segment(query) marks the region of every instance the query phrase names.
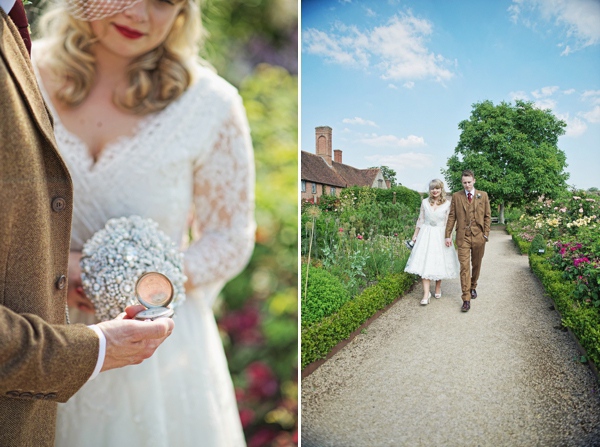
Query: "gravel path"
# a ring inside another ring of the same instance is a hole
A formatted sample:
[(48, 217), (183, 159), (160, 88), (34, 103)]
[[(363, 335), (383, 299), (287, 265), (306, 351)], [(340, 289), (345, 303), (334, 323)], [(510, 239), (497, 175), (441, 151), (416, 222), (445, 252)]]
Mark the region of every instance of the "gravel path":
[(367, 330), (302, 382), (301, 445), (305, 447), (454, 446), (600, 446), (600, 388), (588, 366), (573, 360), (579, 353), (569, 334), (560, 330), (560, 320), (529, 267), (527, 257), (519, 255), (506, 231), (494, 229), (487, 245), (478, 287), (478, 296), (468, 313), (460, 313), (461, 299), (459, 279), (442, 282), (442, 299), (433, 298), (428, 306), (419, 306), (423, 287), (417, 287), (369, 326)]

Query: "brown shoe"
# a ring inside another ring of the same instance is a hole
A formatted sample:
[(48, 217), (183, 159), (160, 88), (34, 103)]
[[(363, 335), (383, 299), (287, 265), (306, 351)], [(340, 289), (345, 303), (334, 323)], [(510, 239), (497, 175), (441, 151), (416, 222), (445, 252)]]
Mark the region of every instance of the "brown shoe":
[(470, 301), (463, 301), (463, 305), (462, 306), (461, 311), (465, 312), (469, 311), (470, 307)]
[(477, 293), (475, 289), (471, 289), (470, 293), (471, 297), (471, 299), (476, 299), (477, 297)]

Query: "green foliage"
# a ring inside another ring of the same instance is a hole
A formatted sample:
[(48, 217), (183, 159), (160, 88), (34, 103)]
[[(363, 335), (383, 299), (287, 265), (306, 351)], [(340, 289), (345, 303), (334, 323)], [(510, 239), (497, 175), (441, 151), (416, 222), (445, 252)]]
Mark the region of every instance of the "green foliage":
[(302, 327), (307, 326), (335, 312), (344, 304), (349, 300), (351, 296), (341, 283), (339, 279), (324, 269), (312, 266), (309, 268), (307, 292), (305, 288), (307, 264), (303, 264), (301, 271), (301, 305)]
[(537, 234), (532, 241), (529, 248), (529, 254), (539, 254), (542, 249), (545, 253), (546, 244), (542, 235), (541, 234)]
[[(216, 316), (223, 334), (229, 366), (234, 384), (238, 392), (238, 406), (245, 415), (244, 431), (249, 444), (268, 431), (272, 437), (289, 438), (295, 429), (297, 409), (297, 332), (298, 328), (297, 203), (297, 78), (289, 75), (283, 68), (261, 65), (241, 83), (240, 91), (247, 112), (255, 154), (256, 178), (256, 246), (248, 267), (225, 286)], [(257, 394), (252, 391), (261, 387), (260, 380), (277, 384), (268, 394)]]
[(376, 167), (371, 167), (368, 169), (375, 169), (379, 168), (380, 169), (385, 180), (389, 180), (392, 187), (397, 186), (396, 171), (391, 168), (387, 166), (374, 166)]
[(374, 194), (374, 199), (379, 203), (384, 203), (393, 204), (394, 196), (394, 192), (396, 197), (396, 204), (402, 204), (408, 207), (412, 210), (419, 210), (421, 203), (421, 197), (418, 192), (402, 186), (396, 186), (389, 189), (370, 188), (354, 186), (355, 187), (343, 189), (341, 196), (353, 195), (356, 197), (360, 197), (366, 189), (372, 194)]
[(219, 73), (235, 85), (239, 84), (246, 76), (250, 75), (257, 64), (263, 62), (284, 67), (291, 73), (297, 73), (297, 6), (295, 2), (275, 0), (202, 0), (202, 21), (207, 35), (204, 46), (201, 50), (201, 55), (212, 63)]
[(566, 155), (557, 146), (558, 137), (565, 133), (566, 122), (557, 119), (549, 110), (541, 110), (534, 108), (532, 103), (518, 100), (514, 106), (509, 103), (503, 102), (496, 106), (490, 100), (474, 104), (470, 118), (459, 123), (461, 134), (454, 155), (449, 158), (444, 175), (453, 192), (461, 189), (461, 174), (464, 169), (472, 169), (476, 174), (476, 187), (488, 193), (492, 204), (511, 203), (517, 206), (536, 200), (540, 197), (554, 198), (567, 188)]
[(303, 369), (310, 363), (325, 357), (339, 342), (345, 339), (362, 324), (379, 310), (384, 308), (409, 289), (416, 280), (416, 276), (405, 273), (399, 273), (384, 278), (377, 284), (368, 288), (361, 294), (341, 307), (337, 312), (308, 327), (303, 328), (301, 336), (301, 364)]
[(587, 306), (581, 306), (579, 302), (574, 300), (575, 286), (572, 282), (565, 282), (560, 271), (553, 270), (551, 265), (547, 261), (549, 255), (540, 256), (530, 255), (529, 260), (532, 271), (538, 276), (562, 317), (563, 325), (571, 329), (587, 353), (587, 357), (597, 365), (600, 365), (600, 314), (597, 309)]

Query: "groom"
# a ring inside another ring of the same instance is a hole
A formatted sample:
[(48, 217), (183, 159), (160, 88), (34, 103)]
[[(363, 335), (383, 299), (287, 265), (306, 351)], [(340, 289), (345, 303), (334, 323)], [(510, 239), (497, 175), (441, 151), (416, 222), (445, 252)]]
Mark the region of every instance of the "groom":
[(58, 402), (65, 402), (85, 383), (102, 371), (140, 362), (149, 357), (174, 328), (173, 320), (142, 322), (130, 320), (143, 306), (128, 308), (127, 317), (104, 322), (91, 327), (79, 324), (65, 325), (69, 247), (73, 196), (71, 178), (58, 152), (53, 134), (52, 120), (36, 83), (28, 52), (27, 21), (21, 0), (0, 0), (0, 205), (0, 370), (0, 447), (53, 446)]
[(470, 308), (470, 300), (477, 298), (476, 288), (486, 243), (489, 237), (491, 216), (490, 204), (487, 193), (474, 189), (475, 179), (473, 171), (466, 170), (462, 172), (461, 180), (464, 190), (453, 194), (445, 231), (446, 243), (447, 248), (452, 245), (451, 233), (456, 223), (456, 242), (460, 268), (460, 274), (463, 304), (461, 310), (466, 313)]

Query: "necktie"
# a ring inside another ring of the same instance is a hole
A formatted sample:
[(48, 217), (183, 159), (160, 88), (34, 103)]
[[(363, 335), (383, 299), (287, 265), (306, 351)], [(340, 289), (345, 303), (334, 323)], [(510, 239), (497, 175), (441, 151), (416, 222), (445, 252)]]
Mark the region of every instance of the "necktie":
[(468, 198), (469, 203), (473, 202), (472, 201), (472, 194), (469, 192), (467, 196)]
[(17, 27), (27, 49), (28, 53), (31, 53), (31, 40), (28, 29), (28, 23), (25, 11), (21, 0), (16, 0), (15, 4), (11, 10), (8, 15), (16, 26)]

